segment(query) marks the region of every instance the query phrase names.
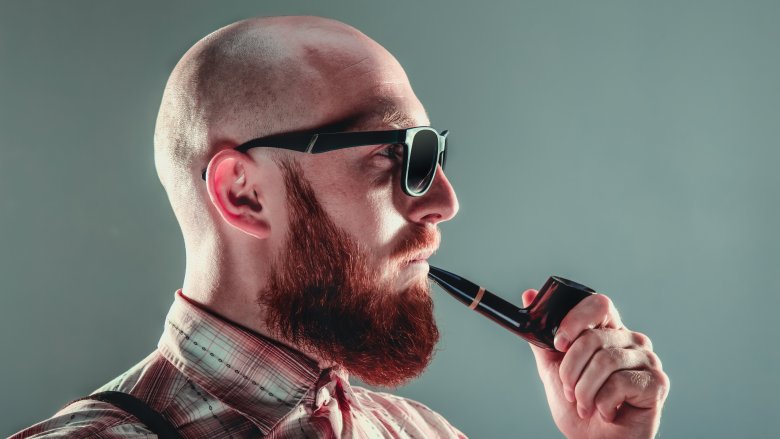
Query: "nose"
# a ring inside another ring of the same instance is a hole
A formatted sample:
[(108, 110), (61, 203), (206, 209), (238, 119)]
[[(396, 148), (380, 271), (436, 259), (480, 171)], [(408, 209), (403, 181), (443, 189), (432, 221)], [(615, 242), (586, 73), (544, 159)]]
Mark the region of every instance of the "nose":
[(457, 213), (459, 209), (459, 204), (454, 189), (450, 183), (440, 165), (437, 168), (433, 183), (427, 192), (421, 197), (406, 197), (409, 203), (408, 215), (410, 220), (420, 224), (428, 223), (435, 225), (440, 222), (447, 221), (454, 217)]

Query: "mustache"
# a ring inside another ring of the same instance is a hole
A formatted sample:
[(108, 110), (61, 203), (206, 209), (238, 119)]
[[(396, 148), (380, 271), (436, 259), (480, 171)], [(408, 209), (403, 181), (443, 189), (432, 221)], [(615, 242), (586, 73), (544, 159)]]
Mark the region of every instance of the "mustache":
[(441, 239), (441, 234), (436, 226), (424, 226), (418, 228), (402, 239), (398, 245), (392, 253), (392, 258), (400, 262), (415, 257), (420, 251), (434, 251), (438, 249)]

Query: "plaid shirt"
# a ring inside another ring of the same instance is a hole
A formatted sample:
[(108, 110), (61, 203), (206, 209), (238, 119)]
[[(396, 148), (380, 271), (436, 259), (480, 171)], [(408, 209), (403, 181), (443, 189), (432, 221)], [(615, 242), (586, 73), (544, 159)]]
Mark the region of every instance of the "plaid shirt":
[[(441, 416), (422, 404), (405, 398), (350, 385), (347, 372), (341, 368), (320, 369), (314, 360), (297, 351), (230, 323), (192, 304), (178, 290), (156, 350), (138, 364), (96, 391), (114, 390), (129, 393), (145, 401), (164, 416), (187, 438), (292, 438), (466, 438)], [(52, 417), (14, 435), (11, 439), (34, 438), (122, 438), (155, 436), (134, 417), (107, 403), (91, 400), (82, 400), (65, 407)]]

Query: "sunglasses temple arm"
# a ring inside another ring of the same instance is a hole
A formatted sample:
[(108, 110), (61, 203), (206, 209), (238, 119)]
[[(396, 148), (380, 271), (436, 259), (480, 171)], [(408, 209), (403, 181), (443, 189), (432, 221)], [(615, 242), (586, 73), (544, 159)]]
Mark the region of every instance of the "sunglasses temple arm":
[(360, 146), (403, 143), (405, 140), (405, 130), (399, 130), (395, 131), (381, 131), (359, 132), (329, 133), (319, 134), (315, 142), (310, 151), (312, 153), (322, 153), (351, 147)]

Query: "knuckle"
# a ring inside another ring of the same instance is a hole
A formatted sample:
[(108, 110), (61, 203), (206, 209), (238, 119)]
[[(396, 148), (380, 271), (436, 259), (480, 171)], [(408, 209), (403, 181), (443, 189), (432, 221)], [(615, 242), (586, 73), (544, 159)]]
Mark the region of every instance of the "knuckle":
[(604, 343), (601, 336), (601, 331), (594, 329), (586, 329), (581, 335), (583, 347), (585, 349), (588, 351), (593, 351), (597, 349), (602, 348)]
[(648, 364), (651, 369), (658, 369), (658, 370), (662, 369), (662, 363), (659, 356), (654, 352), (652, 351), (646, 351), (645, 353), (647, 357)]
[(593, 329), (584, 329), (572, 343), (569, 352), (586, 353), (592, 352), (602, 347), (603, 347), (603, 342), (598, 331)]
[(654, 374), (654, 381), (656, 388), (656, 394), (655, 392), (656, 401), (664, 401), (668, 395), (670, 388), (670, 380), (667, 374), (662, 371), (659, 371)]
[(598, 351), (594, 356), (594, 365), (601, 369), (615, 369), (620, 365), (624, 355), (621, 349), (615, 348), (606, 348)]
[(652, 350), (652, 343), (650, 339), (646, 334), (639, 332), (633, 332), (632, 335), (633, 343), (640, 347), (646, 348)]
[(592, 296), (592, 301), (595, 306), (602, 312), (606, 313), (610, 310), (613, 305), (611, 299), (606, 295), (599, 293), (597, 293)]

